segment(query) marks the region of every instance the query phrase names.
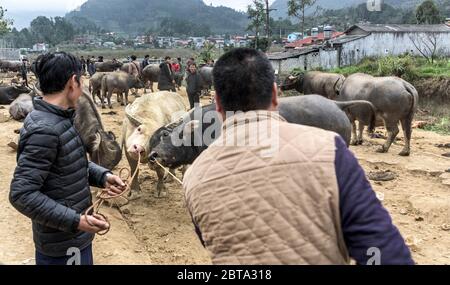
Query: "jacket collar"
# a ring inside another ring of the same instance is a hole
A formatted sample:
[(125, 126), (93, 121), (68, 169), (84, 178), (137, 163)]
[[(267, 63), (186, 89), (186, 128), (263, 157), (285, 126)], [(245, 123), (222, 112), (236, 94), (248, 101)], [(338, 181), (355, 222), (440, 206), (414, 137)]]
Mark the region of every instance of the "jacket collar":
[(258, 111), (239, 112), (232, 116), (226, 119), (223, 124), (223, 129), (224, 131), (231, 128), (241, 125), (268, 120), (273, 120), (283, 122), (287, 122), (278, 112), (263, 110), (256, 110)]
[(42, 97), (38, 96), (39, 97), (35, 97), (33, 101), (34, 109), (40, 111), (51, 113), (61, 117), (72, 119), (73, 118), (75, 114), (75, 110), (71, 108), (66, 110), (65, 110), (59, 107), (60, 106), (53, 105), (44, 101)]

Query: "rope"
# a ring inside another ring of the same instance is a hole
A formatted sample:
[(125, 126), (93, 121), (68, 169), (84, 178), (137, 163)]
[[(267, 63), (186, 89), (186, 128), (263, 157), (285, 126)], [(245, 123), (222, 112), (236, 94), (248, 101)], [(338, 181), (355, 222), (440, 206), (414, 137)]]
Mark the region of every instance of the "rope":
[(104, 218), (107, 223), (109, 224), (109, 228), (101, 232), (96, 233), (101, 236), (106, 235), (110, 230), (110, 224), (108, 219), (105, 215), (100, 213), (100, 209), (103, 205), (105, 201), (114, 200), (112, 199), (122, 198), (128, 201), (128, 199), (124, 197), (127, 193), (131, 191), (131, 186), (132, 182), (135, 178), (140, 169), (141, 160), (141, 156), (139, 152), (138, 157), (138, 163), (135, 172), (131, 177), (131, 168), (121, 168), (119, 172), (119, 176), (126, 185), (126, 189), (120, 194), (112, 196), (108, 194), (108, 190), (104, 189), (96, 195), (97, 201), (84, 212), (84, 217), (89, 225), (94, 226), (89, 220), (86, 216), (95, 214), (100, 216)]
[(171, 173), (169, 169), (165, 167), (155, 159), (156, 160), (151, 161), (151, 162), (156, 164), (163, 169), (168, 172), (170, 176), (171, 176), (181, 185), (183, 185), (183, 182), (177, 177), (172, 173)]

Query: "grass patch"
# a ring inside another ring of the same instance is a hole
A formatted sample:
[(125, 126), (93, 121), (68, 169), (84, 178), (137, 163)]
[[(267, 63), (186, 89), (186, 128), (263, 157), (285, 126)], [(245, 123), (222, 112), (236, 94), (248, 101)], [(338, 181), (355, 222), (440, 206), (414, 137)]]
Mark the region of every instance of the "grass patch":
[(413, 81), (418, 78), (443, 77), (450, 77), (450, 59), (441, 59), (437, 60), (432, 64), (426, 61), (425, 59), (408, 55), (393, 57), (392, 56), (380, 58), (367, 58), (357, 65), (333, 69), (329, 71), (347, 76), (356, 73), (364, 73), (376, 76), (397, 76), (409, 81)]
[(425, 126), (424, 129), (428, 131), (432, 131), (438, 133), (446, 135), (450, 135), (450, 117), (446, 117), (444, 118), (440, 118), (436, 123), (430, 124)]

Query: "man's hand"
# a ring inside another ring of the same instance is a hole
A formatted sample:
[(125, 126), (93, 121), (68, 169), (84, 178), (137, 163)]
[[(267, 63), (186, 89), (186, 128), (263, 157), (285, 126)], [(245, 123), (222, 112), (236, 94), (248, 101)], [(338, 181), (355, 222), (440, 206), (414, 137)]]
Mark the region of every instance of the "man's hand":
[(94, 214), (95, 215), (82, 215), (80, 219), (80, 224), (79, 222), (78, 230), (89, 233), (91, 233), (95, 234), (106, 230), (109, 229), (110, 225), (106, 222), (102, 216)]
[(105, 187), (108, 191), (108, 195), (113, 196), (119, 195), (124, 191), (126, 190), (126, 186), (125, 184), (120, 177), (117, 176), (109, 173), (108, 175), (107, 173)]

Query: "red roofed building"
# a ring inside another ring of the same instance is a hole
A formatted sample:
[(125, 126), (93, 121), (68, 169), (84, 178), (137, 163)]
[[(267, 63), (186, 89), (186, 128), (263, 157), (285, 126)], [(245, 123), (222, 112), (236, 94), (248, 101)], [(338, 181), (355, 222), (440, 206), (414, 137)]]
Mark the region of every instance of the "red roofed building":
[[(323, 33), (319, 33), (317, 37), (312, 37), (312, 36), (290, 43), (285, 46), (285, 48), (290, 49), (296, 49), (300, 48), (317, 44), (321, 44), (324, 40), (324, 33), (322, 32)], [(345, 34), (342, 32), (333, 32), (331, 38), (329, 39), (334, 39)]]

